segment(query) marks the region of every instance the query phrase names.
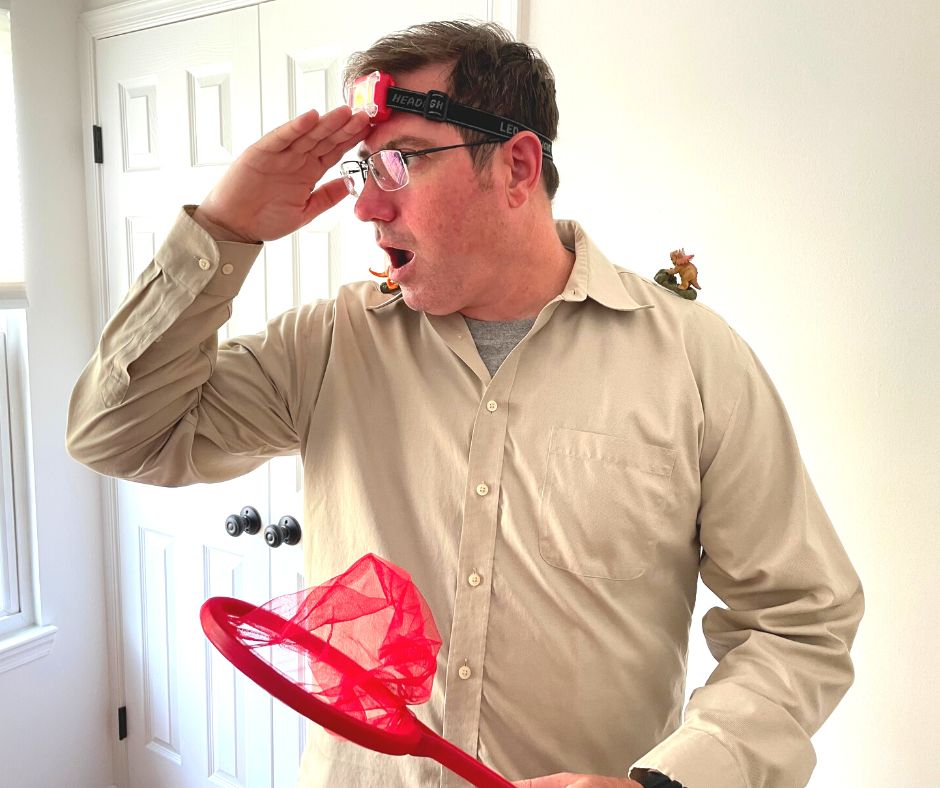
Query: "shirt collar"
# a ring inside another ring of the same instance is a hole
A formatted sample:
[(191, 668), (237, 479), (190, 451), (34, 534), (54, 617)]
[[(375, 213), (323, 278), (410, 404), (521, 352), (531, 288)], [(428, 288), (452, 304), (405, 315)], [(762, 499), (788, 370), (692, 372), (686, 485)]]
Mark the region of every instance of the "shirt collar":
[(379, 288), (379, 283), (375, 283), (375, 292), (373, 298), (379, 302), (371, 304), (366, 307), (367, 311), (373, 311), (381, 309), (402, 300), (404, 294), (399, 290), (394, 294), (384, 294)]
[(568, 301), (583, 301), (588, 297), (606, 307), (620, 311), (632, 311), (655, 307), (645, 299), (638, 300), (628, 289), (627, 283), (621, 273), (605, 256), (587, 235), (579, 223), (571, 220), (556, 220), (555, 227), (562, 244), (575, 252), (576, 259), (567, 283), (558, 299)]
[[(583, 301), (588, 297), (606, 307), (620, 311), (631, 311), (655, 307), (645, 299), (639, 300), (630, 293), (620, 271), (609, 261), (588, 236), (578, 222), (570, 220), (559, 220), (555, 222), (556, 231), (563, 245), (575, 252), (576, 258), (571, 273), (563, 291), (557, 298), (561, 300), (574, 302)], [(379, 302), (367, 306), (367, 310), (372, 311), (384, 308), (401, 300), (403, 295), (400, 291), (391, 296), (381, 293), (376, 285), (375, 294)]]

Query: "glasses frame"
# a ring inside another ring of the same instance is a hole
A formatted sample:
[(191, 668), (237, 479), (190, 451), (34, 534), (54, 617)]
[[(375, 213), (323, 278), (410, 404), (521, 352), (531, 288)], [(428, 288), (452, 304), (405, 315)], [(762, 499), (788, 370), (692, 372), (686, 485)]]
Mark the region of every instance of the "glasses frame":
[[(407, 164), (409, 158), (461, 148), (467, 148), (490, 144), (501, 144), (507, 141), (498, 137), (475, 142), (428, 148), (415, 151), (406, 151), (395, 149), (384, 149), (377, 151), (362, 160), (349, 160), (341, 162), (340, 171), (347, 188), (351, 196), (357, 197), (361, 194), (357, 189), (354, 179), (355, 169), (358, 168), (364, 189), (367, 182), (367, 175), (371, 171), (376, 184), (382, 191), (391, 192), (401, 190), (410, 183), (410, 175)], [(384, 186), (376, 173), (376, 166), (372, 159), (384, 153), (397, 153), (401, 159), (405, 178), (404, 183), (390, 187)]]

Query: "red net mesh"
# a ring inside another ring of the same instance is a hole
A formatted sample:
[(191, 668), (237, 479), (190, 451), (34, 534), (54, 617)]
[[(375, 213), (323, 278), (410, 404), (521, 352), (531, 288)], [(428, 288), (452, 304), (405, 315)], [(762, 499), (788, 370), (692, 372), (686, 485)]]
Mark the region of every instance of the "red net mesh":
[[(237, 619), (236, 631), (242, 643), (266, 658), (277, 670), (332, 707), (373, 726), (394, 733), (412, 721), (404, 706), (425, 703), (430, 697), (441, 640), (428, 605), (407, 572), (370, 553), (340, 575), (318, 586), (277, 598)], [(269, 620), (257, 611), (270, 611), (288, 623), (273, 630)], [(298, 645), (298, 628), (315, 636)]]

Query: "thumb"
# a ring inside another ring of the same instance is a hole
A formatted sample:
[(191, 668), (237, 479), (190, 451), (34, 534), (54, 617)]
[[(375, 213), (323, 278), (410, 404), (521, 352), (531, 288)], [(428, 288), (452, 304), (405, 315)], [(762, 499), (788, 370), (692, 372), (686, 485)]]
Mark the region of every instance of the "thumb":
[(303, 212), (303, 220), (305, 224), (343, 200), (349, 193), (343, 179), (337, 178), (320, 185), (311, 193)]

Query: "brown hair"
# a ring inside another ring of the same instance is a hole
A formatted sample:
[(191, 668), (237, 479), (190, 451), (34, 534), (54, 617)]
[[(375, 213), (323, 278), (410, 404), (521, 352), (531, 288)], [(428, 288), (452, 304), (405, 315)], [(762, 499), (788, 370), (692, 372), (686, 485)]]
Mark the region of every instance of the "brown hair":
[[(398, 74), (408, 73), (428, 65), (453, 63), (447, 93), (453, 101), (515, 120), (552, 140), (557, 136), (558, 115), (553, 72), (537, 50), (513, 39), (505, 29), (494, 23), (475, 23), (461, 20), (421, 24), (384, 36), (367, 49), (351, 55), (344, 73), (345, 84), (376, 70)], [(559, 184), (559, 175), (552, 161), (543, 157), (542, 180), (550, 199), (554, 198)], [(491, 145), (467, 149), (479, 171), (494, 153)], [(458, 126), (458, 130), (466, 143), (486, 139), (488, 135)]]

